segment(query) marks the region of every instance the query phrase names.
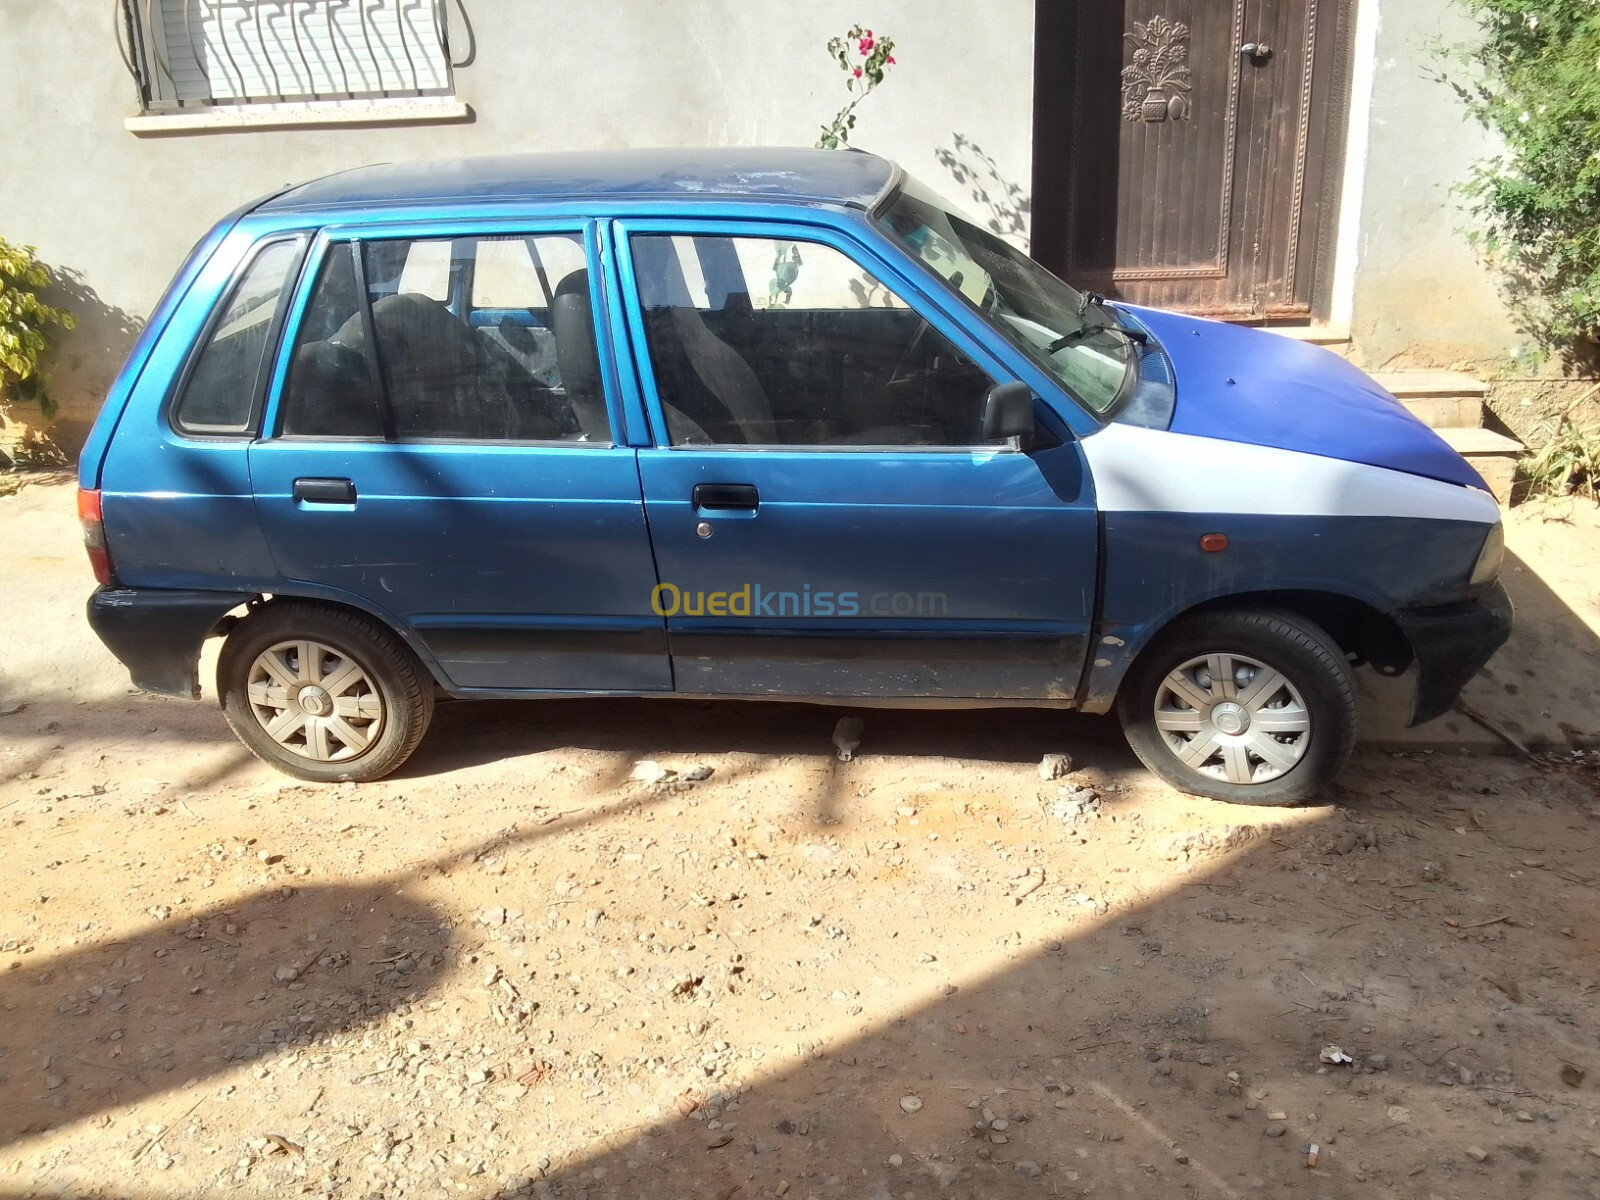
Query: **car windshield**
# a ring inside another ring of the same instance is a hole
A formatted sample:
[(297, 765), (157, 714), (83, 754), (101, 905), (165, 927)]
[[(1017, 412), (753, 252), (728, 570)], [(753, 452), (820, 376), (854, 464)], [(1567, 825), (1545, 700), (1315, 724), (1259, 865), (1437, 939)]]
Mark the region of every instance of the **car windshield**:
[(1138, 360), (1133, 338), (1122, 332), (1114, 314), (1097, 306), (1007, 242), (949, 210), (933, 193), (909, 179), (879, 218), (879, 225), (1061, 382), (1072, 395), (1097, 413), (1106, 413), (1123, 393)]

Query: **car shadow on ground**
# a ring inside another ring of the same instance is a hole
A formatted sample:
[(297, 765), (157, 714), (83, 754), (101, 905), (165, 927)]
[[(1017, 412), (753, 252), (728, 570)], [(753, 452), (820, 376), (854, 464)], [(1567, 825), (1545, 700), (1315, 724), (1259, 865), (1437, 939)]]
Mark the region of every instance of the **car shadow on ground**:
[[(1556, 926), (1582, 924), (1587, 902), (1552, 873), (1529, 876), (1519, 902), (1540, 921), (1509, 939), (1473, 879), (1514, 866), (1531, 837), (1558, 851), (1577, 811), (1571, 797), (1493, 764), (1458, 782), (1484, 803), (1515, 807), (1515, 838), (1478, 837), (1464, 862), (1452, 858), (1456, 796), (1425, 791), (1438, 766), (1366, 752), (1344, 807), (1293, 816), (1231, 808), (1185, 834), (1144, 841), (1128, 802), (1110, 803), (1098, 836), (1126, 840), (1155, 868), (1148, 889), (1111, 908), (1052, 888), (1030, 894), (1029, 937), (1010, 934), (1012, 904), (990, 896), (995, 937), (972, 957), (894, 974), (883, 964), (861, 963), (860, 1006), (836, 1011), (809, 997), (780, 1067), (764, 1070), (736, 1052), (727, 1073), (694, 1074), (596, 1102), (633, 1131), (541, 1168), (537, 1146), (492, 1168), (526, 1181), (499, 1190), (486, 1179), (429, 1180), (479, 1200), (537, 1195), (590, 1200), (630, 1197), (998, 1197), (1054, 1195), (1398, 1195), (1415, 1189), (1467, 1197), (1550, 1193), (1560, 1182), (1594, 1178), (1580, 1139), (1559, 1136), (1552, 1122), (1495, 1124), (1486, 1165), (1463, 1151), (1462, 1116), (1563, 1102), (1570, 1125), (1595, 1115), (1585, 1093), (1555, 1096), (1560, 1063), (1582, 1056), (1591, 1039), (1568, 1014), (1571, 972), (1526, 976), (1527, 963), (1596, 955), (1594, 930), (1563, 940)], [(452, 942), (441, 914), (396, 896), (393, 881), (257, 897), (117, 944), (69, 953), (43, 973), (15, 972), (3, 982), (7, 1026), (47, 1061), (4, 1084), (5, 1141), (21, 1128), (64, 1123), (365, 1020), (429, 989)], [(107, 980), (143, 1003), (195, 1011), (195, 1026), (178, 1045), (152, 1048), (110, 1069), (104, 1060), (115, 1016)], [(263, 972), (307, 953), (303, 931), (318, 924), (364, 947), (365, 959), (342, 966), (315, 964), (287, 984)], [(908, 936), (929, 937), (910, 898), (905, 910), (855, 913), (856, 921), (900, 920)], [(563, 1079), (529, 1085), (493, 1080), (510, 1109)], [(694, 1001), (663, 996), (656, 1019), (672, 1022)], [(1510, 1029), (1521, 1039), (1515, 1062), (1485, 1030)], [(1318, 1060), (1336, 1042), (1370, 1070)], [(70, 983), (76, 1007), (63, 1010), (55, 998)], [(405, 980), (392, 978), (408, 955), (416, 966)], [(1524, 972), (1519, 990), (1494, 982)], [(104, 1195), (155, 1195), (113, 1186)], [(1391, 940), (1402, 919), (1411, 941)]]

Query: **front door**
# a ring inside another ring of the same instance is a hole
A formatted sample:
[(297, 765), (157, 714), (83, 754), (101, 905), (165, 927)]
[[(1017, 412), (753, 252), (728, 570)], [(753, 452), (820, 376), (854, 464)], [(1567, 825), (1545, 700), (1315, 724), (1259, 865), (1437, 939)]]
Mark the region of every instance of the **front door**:
[(1352, 0), (1106, 0), (1068, 4), (1041, 0), (1037, 6), (1034, 256), (1074, 285), (1140, 304), (1236, 318), (1310, 316), (1330, 283), (1334, 207), (1343, 149)]
[(829, 697), (1072, 699), (1082, 668), (1095, 595), (1096, 513), (1077, 445), (1069, 440), (1028, 454), (983, 439), (981, 413), (994, 373), (956, 327), (903, 301), (891, 280), (862, 266), (847, 244), (808, 230), (791, 237), (769, 227), (653, 227), (640, 223), (624, 231), (635, 288), (631, 318), (648, 358), (641, 371), (657, 433), (655, 447), (639, 451), (640, 472), (660, 580), (655, 604), (666, 620), (676, 686), (680, 692)]
[(581, 228), (529, 228), (511, 232), (392, 237), (328, 243), (279, 362), (280, 398), (268, 413), (267, 435), (251, 447), (249, 461), (258, 514), (279, 571), (299, 593), (356, 603), (409, 629), (459, 690), (670, 691), (664, 623), (648, 606), (655, 575), (633, 449), (615, 444), (592, 316), (591, 266), (600, 261)]

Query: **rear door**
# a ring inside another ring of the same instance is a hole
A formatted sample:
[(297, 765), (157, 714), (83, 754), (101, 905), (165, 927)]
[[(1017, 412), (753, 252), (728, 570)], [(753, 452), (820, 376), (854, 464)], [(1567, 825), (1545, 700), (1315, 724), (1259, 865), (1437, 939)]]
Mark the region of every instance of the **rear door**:
[(993, 383), (1012, 376), (964, 330), (847, 238), (820, 227), (637, 220), (621, 224), (623, 283), (656, 443), (638, 455), (660, 579), (656, 608), (666, 616), (677, 689), (690, 692), (855, 697), (1072, 699), (1082, 671), (1096, 588), (1097, 516), (1079, 447), (1057, 422), (1055, 444), (1026, 454), (983, 439), (983, 397)]
[(456, 688), (466, 690), (646, 691), (671, 689), (663, 620), (649, 608), (655, 576), (634, 451), (613, 441), (616, 412), (605, 323), (592, 320), (600, 273), (593, 227), (572, 223), (450, 229), (397, 228), (320, 241), (280, 353), (264, 436), (249, 449), (256, 508), (279, 571), (296, 592), (353, 603), (394, 621), (420, 641)]

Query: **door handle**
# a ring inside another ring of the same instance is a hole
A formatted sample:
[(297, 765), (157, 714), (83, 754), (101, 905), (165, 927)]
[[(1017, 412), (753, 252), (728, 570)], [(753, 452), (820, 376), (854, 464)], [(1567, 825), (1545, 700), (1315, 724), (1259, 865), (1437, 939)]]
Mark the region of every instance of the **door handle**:
[(339, 478), (319, 478), (305, 477), (294, 479), (292, 487), (292, 499), (297, 503), (338, 504), (354, 505), (357, 497), (356, 489), (352, 480)]
[(702, 483), (695, 485), (692, 491), (692, 502), (696, 508), (707, 510), (756, 510), (759, 506), (759, 495), (756, 486), (745, 484), (724, 484)]
[(1264, 62), (1270, 60), (1275, 52), (1267, 43), (1256, 43), (1252, 42), (1242, 46), (1240, 50), (1241, 54), (1259, 62)]

